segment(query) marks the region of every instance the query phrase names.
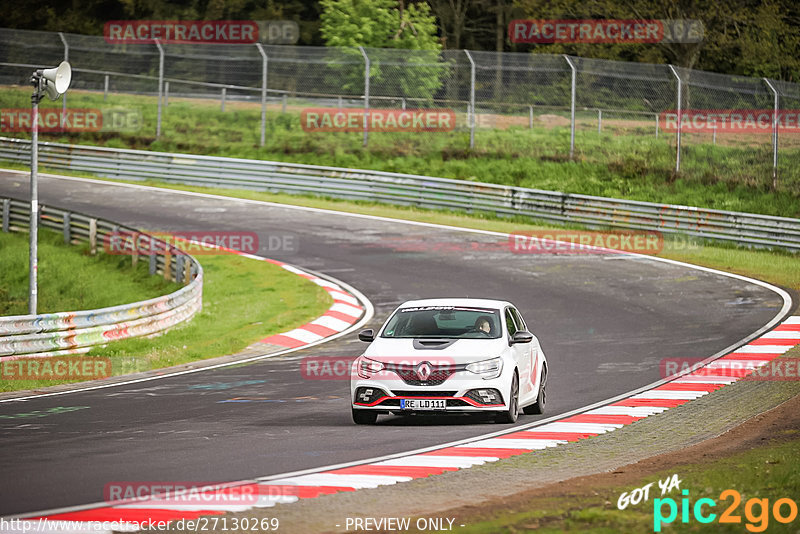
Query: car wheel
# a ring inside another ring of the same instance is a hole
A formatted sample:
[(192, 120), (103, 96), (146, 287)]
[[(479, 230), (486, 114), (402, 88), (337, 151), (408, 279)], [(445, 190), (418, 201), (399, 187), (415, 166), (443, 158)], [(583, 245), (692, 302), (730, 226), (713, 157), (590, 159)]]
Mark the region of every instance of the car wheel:
[(375, 424), (378, 416), (377, 412), (372, 411), (368, 410), (362, 410), (352, 409), (352, 417), (355, 424)]
[(519, 410), (519, 384), (517, 374), (514, 373), (509, 395), (509, 406), (508, 410), (503, 412), (496, 417), (496, 422), (501, 423), (512, 423), (517, 422)]
[(547, 375), (546, 368), (543, 367), (542, 371), (540, 387), (536, 402), (523, 408), (523, 412), (527, 415), (534, 415), (543, 414), (546, 401), (546, 391)]

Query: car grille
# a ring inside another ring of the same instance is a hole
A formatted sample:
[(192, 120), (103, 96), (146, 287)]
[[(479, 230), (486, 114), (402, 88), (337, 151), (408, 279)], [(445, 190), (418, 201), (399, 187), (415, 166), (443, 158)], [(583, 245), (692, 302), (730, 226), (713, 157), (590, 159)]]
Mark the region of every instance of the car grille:
[(430, 375), (424, 380), (420, 379), (417, 373), (416, 366), (404, 364), (394, 365), (396, 364), (387, 364), (385, 370), (393, 371), (407, 384), (415, 386), (437, 386), (442, 384), (451, 376), (464, 368), (464, 366), (448, 365), (437, 366), (430, 363)]

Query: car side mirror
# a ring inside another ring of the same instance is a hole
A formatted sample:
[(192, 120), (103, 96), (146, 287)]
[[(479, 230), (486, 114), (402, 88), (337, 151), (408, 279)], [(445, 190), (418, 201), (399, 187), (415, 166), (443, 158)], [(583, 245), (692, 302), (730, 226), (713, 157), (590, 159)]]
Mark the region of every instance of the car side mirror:
[(533, 339), (533, 334), (527, 331), (523, 330), (518, 330), (520, 331), (515, 332), (512, 337), (511, 344), (522, 343), (530, 343)]
[(365, 342), (370, 342), (374, 341), (374, 330), (372, 329), (365, 329), (361, 331), (360, 331), (358, 335), (359, 340)]

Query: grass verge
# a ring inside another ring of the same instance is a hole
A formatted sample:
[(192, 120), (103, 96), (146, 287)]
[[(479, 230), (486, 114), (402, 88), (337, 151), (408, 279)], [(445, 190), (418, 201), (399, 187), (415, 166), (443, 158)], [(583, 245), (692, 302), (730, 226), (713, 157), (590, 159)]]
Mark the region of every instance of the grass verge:
[[(233, 255), (199, 257), (205, 273), (203, 308), (189, 323), (177, 327), (158, 337), (126, 339), (92, 349), (88, 356), (110, 357), (113, 376), (151, 370), (233, 353), (262, 338), (307, 322), (321, 315), (332, 303), (328, 294), (320, 287), (273, 264)], [(94, 308), (138, 301), (164, 294), (179, 288), (174, 284), (167, 284), (162, 278), (149, 276), (144, 261), (133, 277), (129, 276), (130, 257), (122, 256), (72, 254), (57, 243), (59, 235), (43, 233), (40, 242), (42, 292), (47, 295), (48, 311)], [(5, 247), (0, 254), (0, 275), (13, 278), (11, 294), (27, 296), (27, 248), (24, 236), (0, 233), (0, 245), (13, 238), (19, 241), (8, 254)], [(0, 391), (26, 390), (61, 384), (69, 381), (43, 380), (0, 380)], [(80, 273), (81, 282), (74, 281), (75, 273)], [(75, 308), (76, 301), (84, 304)]]
[[(614, 128), (614, 120), (605, 121), (606, 131), (598, 134), (588, 115), (580, 120), (577, 134), (575, 161), (569, 161), (569, 128), (561, 122), (552, 123), (552, 113), (538, 116), (533, 128), (514, 126), (507, 129), (478, 128), (475, 135), (475, 149), (469, 149), (469, 133), (462, 125), (452, 132), (428, 133), (371, 133), (368, 149), (363, 148), (361, 133), (336, 133), (306, 132), (301, 128), (300, 111), (309, 104), (294, 100), (283, 114), (274, 105), (268, 107), (265, 147), (260, 147), (260, 106), (256, 103), (230, 102), (223, 113), (217, 101), (172, 99), (163, 114), (162, 135), (156, 139), (156, 97), (114, 94), (104, 103), (102, 94), (70, 90), (70, 108), (123, 109), (141, 112), (142, 124), (134, 131), (55, 134), (40, 133), (41, 140), (106, 146), (316, 164), (409, 173), (602, 196), (796, 217), (800, 214), (800, 149), (791, 135), (782, 136), (778, 191), (771, 191), (772, 179), (770, 137), (765, 135), (713, 145), (707, 136), (684, 135), (681, 174), (673, 173), (675, 157), (674, 136), (665, 134), (656, 139), (650, 121), (634, 128)], [(0, 91), (0, 108), (25, 108), (29, 101), (29, 89), (12, 87)], [(60, 108), (60, 103), (42, 103), (42, 109)]]
[[(146, 300), (176, 291), (180, 286), (157, 276), (149, 276), (147, 262), (139, 262), (136, 267), (132, 267), (130, 257), (101, 254), (90, 255), (88, 244), (73, 246), (65, 245), (61, 235), (47, 229), (40, 229), (38, 244), (38, 313), (95, 309)], [(29, 258), (28, 233), (0, 233), (0, 316), (28, 314), (28, 288)]]
[[(655, 516), (669, 518), (669, 504), (657, 504), (656, 499), (674, 499), (678, 514), (670, 524), (658, 522), (660, 532), (796, 532), (800, 521), (797, 516), (788, 524), (779, 523), (773, 514), (774, 502), (787, 497), (796, 504), (800, 489), (797, 464), (800, 447), (800, 430), (784, 430), (783, 434), (761, 447), (710, 462), (694, 462), (679, 466), (680, 489), (690, 491), (687, 497), (676, 489), (662, 496), (657, 481), (669, 480), (676, 471), (666, 470), (640, 480), (638, 484), (593, 486), (576, 492), (568, 498), (534, 497), (523, 506), (510, 509), (498, 514), (487, 511), (459, 531), (465, 534), (497, 534), (536, 531), (544, 534), (563, 532), (609, 533), (616, 532), (654, 532), (656, 525)], [(654, 482), (649, 493), (649, 500), (620, 510), (617, 505), (619, 496)], [(720, 497), (722, 492), (729, 489), (737, 491), (742, 500), (732, 512), (732, 516), (739, 517), (740, 523), (720, 523), (721, 514), (734, 503), (733, 496)], [(716, 514), (714, 520), (707, 524), (700, 523), (693, 514), (695, 504), (703, 498), (715, 501), (717, 506), (710, 508), (707, 500), (701, 510), (703, 515)], [(682, 498), (688, 498), (687, 523), (682, 522)], [(751, 499), (768, 499), (768, 509), (763, 509), (760, 503), (749, 505)], [(785, 518), (790, 515), (789, 505), (783, 504), (781, 513)], [(734, 484), (730, 473), (736, 473)]]

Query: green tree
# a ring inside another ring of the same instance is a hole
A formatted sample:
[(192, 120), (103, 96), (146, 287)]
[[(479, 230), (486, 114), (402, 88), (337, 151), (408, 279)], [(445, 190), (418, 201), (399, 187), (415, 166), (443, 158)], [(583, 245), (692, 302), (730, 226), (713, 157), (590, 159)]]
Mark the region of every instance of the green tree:
[[(441, 78), (448, 66), (438, 57), (441, 45), (437, 36), (437, 23), (427, 3), (412, 3), (406, 6), (403, 1), (387, 0), (322, 0), (321, 31), (322, 36), (328, 46), (342, 47), (342, 52), (354, 60), (362, 58), (358, 46), (366, 47), (370, 59), (370, 86), (373, 95), (417, 98), (429, 102), (441, 86)], [(343, 88), (351, 92), (362, 92), (364, 87), (363, 73), (358, 77), (351, 68), (343, 69)]]

